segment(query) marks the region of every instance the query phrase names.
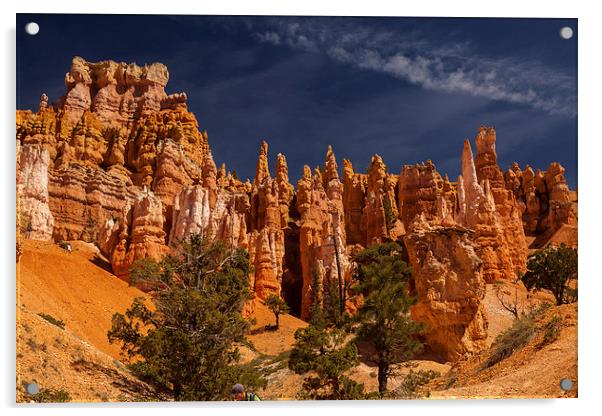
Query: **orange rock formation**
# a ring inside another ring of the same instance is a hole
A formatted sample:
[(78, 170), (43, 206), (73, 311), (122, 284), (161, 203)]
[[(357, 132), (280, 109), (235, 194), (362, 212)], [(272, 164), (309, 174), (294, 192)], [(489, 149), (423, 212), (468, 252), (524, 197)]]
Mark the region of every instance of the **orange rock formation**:
[(468, 353), (475, 353), (485, 348), (488, 324), (486, 311), (482, 301), (485, 295), (485, 282), (482, 275), (482, 262), (476, 252), (474, 242), (471, 237), (472, 231), (459, 226), (444, 226), (427, 222), (425, 215), (421, 213), (413, 224), (409, 234), (404, 239), (413, 273), (413, 280), (418, 301), (411, 310), (411, 314), (414, 319), (427, 325), (425, 336), (430, 347), (449, 361), (454, 361)]
[(577, 218), (562, 166), (553, 162), (545, 172), (514, 164), (504, 175), (497, 163), (495, 129), (482, 126), (477, 133), (475, 158), (467, 139), (462, 155), (462, 174), (455, 183), (440, 175), (431, 161), (401, 168), (399, 175), (391, 174), (380, 155), (373, 155), (366, 174), (355, 172), (351, 161), (343, 160), (342, 177), (332, 148), (327, 148), (324, 166), (311, 171), (307, 165), (295, 189), (290, 182), (286, 156), (277, 154), (273, 178), (270, 173), (267, 142), (262, 142), (254, 180), (242, 182), (223, 165), (216, 167), (206, 133), (200, 129), (195, 115), (188, 111), (186, 93), (165, 94), (169, 73), (164, 64), (138, 65), (107, 61), (92, 63), (75, 57), (65, 78), (66, 94), (53, 104), (42, 94), (37, 111), (16, 111), (18, 226), (20, 237), (43, 240), (82, 240), (95, 243), (111, 262), (115, 274), (126, 279), (133, 261), (147, 256), (160, 258), (193, 232), (248, 250), (253, 268), (248, 284), (262, 300), (274, 292), (291, 302), (294, 312), (306, 318), (313, 300), (321, 301), (328, 286), (351, 280), (353, 268), (349, 254), (353, 249), (388, 240), (405, 241), (414, 271), (413, 278), (420, 303), (412, 311), (414, 317), (431, 325), (426, 337), (435, 349), (451, 359), (480, 349), (487, 321), (480, 305), (483, 282), (514, 278), (525, 266), (527, 251), (525, 234), (548, 239), (562, 227), (576, 226)]

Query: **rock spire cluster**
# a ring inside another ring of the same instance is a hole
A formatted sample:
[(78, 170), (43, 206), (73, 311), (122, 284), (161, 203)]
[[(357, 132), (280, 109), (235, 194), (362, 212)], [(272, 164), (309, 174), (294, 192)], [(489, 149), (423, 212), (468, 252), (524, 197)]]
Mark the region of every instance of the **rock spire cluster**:
[[(194, 114), (188, 110), (186, 93), (166, 94), (169, 72), (163, 64), (138, 65), (108, 61), (94, 63), (75, 57), (65, 78), (66, 94), (54, 103), (43, 93), (37, 111), (16, 111), (18, 230), (23, 238), (42, 240), (80, 240), (95, 243), (111, 262), (115, 274), (125, 280), (134, 261), (146, 257), (160, 258), (176, 248), (179, 241), (194, 233), (248, 250), (253, 268), (248, 285), (260, 300), (274, 293), (283, 297), (300, 317), (307, 319), (312, 302), (321, 300), (325, 289), (352, 280), (354, 250), (384, 241), (399, 241), (405, 244), (413, 271), (412, 281), (418, 300), (411, 315), (430, 326), (426, 339), (441, 354), (451, 359), (482, 349), (487, 331), (487, 316), (482, 304), (485, 284), (500, 279), (513, 280), (525, 269), (528, 236), (547, 240), (561, 227), (577, 227), (573, 193), (568, 189), (562, 165), (551, 163), (546, 172), (515, 164), (504, 173), (497, 164), (495, 128), (481, 127), (476, 133), (476, 155), (467, 139), (462, 150), (462, 174), (455, 183), (439, 173), (432, 161), (389, 169), (380, 155), (373, 155), (366, 173), (358, 173), (350, 160), (343, 160), (340, 170), (333, 147), (327, 146), (323, 165), (312, 170), (308, 165), (300, 172), (289, 172), (285, 154), (270, 155), (267, 141), (260, 143), (255, 178), (244, 181), (214, 161), (206, 131), (201, 130)], [(346, 308), (352, 312), (358, 305), (347, 301)], [(295, 187), (289, 181), (301, 173)]]

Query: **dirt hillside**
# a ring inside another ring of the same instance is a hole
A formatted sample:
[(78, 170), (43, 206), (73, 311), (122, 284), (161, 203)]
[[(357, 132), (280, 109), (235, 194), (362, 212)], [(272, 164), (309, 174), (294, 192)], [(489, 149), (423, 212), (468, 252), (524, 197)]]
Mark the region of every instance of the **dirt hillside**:
[(34, 313), (46, 313), (64, 322), (68, 331), (113, 357), (118, 359), (120, 350), (118, 346), (110, 344), (107, 339), (107, 332), (110, 328), (112, 315), (116, 312), (124, 312), (131, 304), (134, 298), (139, 296), (146, 297), (145, 293), (132, 287), (109, 272), (109, 265), (100, 255), (95, 246), (81, 242), (73, 241), (71, 254), (53, 243), (25, 240), (23, 244), (23, 254), (17, 266), (17, 304)]
[[(444, 378), (435, 381), (431, 391), (432, 398), (546, 398), (577, 397), (578, 388), (577, 325), (577, 303), (558, 307), (552, 306), (538, 322), (545, 325), (553, 316), (561, 317), (561, 327), (559, 337), (548, 345), (543, 342), (543, 330), (539, 331), (526, 346), (516, 351), (509, 357), (489, 368), (483, 369), (484, 363), (491, 353), (489, 349), (472, 358), (456, 364)], [(560, 380), (569, 378), (573, 383), (573, 390), (566, 392), (560, 389)]]
[(117, 401), (148, 401), (157, 400), (151, 388), (128, 373), (121, 363), (71, 333), (48, 322), (33, 312), (22, 307), (18, 309), (20, 319), (17, 323), (17, 402), (28, 402), (32, 400), (25, 392), (26, 384), (36, 383), (42, 392), (54, 391), (53, 392), (63, 391), (69, 394), (69, 401), (84, 402)]

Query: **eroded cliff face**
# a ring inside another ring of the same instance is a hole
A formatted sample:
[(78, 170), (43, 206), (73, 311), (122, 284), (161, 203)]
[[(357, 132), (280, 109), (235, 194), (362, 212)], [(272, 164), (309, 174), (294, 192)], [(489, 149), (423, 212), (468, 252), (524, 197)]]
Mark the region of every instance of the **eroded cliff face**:
[(436, 220), (428, 222), (424, 214), (420, 214), (417, 220), (413, 222), (410, 232), (405, 236), (404, 241), (413, 271), (413, 281), (418, 300), (411, 310), (412, 318), (427, 325), (425, 337), (430, 347), (449, 361), (454, 361), (467, 354), (478, 352), (486, 346), (488, 322), (486, 310), (482, 301), (485, 295), (485, 281), (482, 275), (483, 262), (477, 254), (475, 242), (471, 237), (472, 231), (459, 225), (439, 225)]
[[(431, 325), (426, 339), (443, 355), (452, 359), (480, 349), (487, 324), (481, 303), (484, 282), (514, 278), (525, 266), (527, 251), (525, 234), (545, 239), (565, 225), (576, 226), (577, 218), (562, 166), (553, 162), (545, 172), (514, 164), (504, 175), (497, 163), (495, 129), (482, 126), (477, 133), (475, 157), (468, 139), (463, 146), (461, 175), (456, 183), (441, 175), (431, 161), (390, 169), (379, 155), (373, 155), (365, 173), (356, 173), (351, 161), (345, 159), (340, 173), (334, 150), (328, 146), (323, 166), (312, 170), (306, 165), (295, 188), (290, 182), (286, 156), (279, 154), (271, 160), (267, 142), (261, 142), (255, 177), (244, 182), (228, 171), (225, 164), (215, 165), (206, 132), (201, 130), (194, 114), (188, 111), (186, 93), (166, 94), (169, 71), (160, 63), (142, 66), (108, 61), (93, 63), (75, 57), (65, 78), (66, 94), (53, 104), (42, 94), (37, 111), (16, 111), (18, 232), (21, 237), (42, 240), (82, 240), (95, 243), (112, 264), (114, 273), (126, 280), (133, 262), (144, 257), (161, 258), (194, 232), (248, 250), (253, 268), (248, 284), (260, 300), (273, 293), (283, 296), (299, 316), (307, 318), (312, 301), (322, 302), (328, 286), (351, 281), (353, 272), (350, 252), (383, 241), (403, 241), (408, 249), (419, 304), (411, 311), (416, 319)], [(357, 306), (348, 301), (347, 308), (351, 312)], [(270, 161), (274, 163), (273, 178), (270, 172)]]
[(540, 170), (534, 171), (528, 164), (523, 171), (516, 162), (504, 175), (506, 188), (512, 192), (519, 204), (522, 215), (523, 230), (527, 235), (548, 238), (556, 231), (564, 225), (577, 227), (577, 213), (571, 197), (571, 192), (564, 177), (564, 169), (558, 162), (552, 162), (545, 172)]
[(131, 206), (126, 207), (125, 217), (127, 222), (123, 225), (128, 227), (130, 232), (120, 232), (118, 245), (112, 250), (111, 261), (114, 273), (120, 277), (127, 278), (131, 267), (136, 260), (149, 257), (159, 260), (170, 251), (165, 244), (165, 233), (163, 229), (164, 219), (161, 200), (150, 191), (145, 189), (135, 198)]
[(464, 200), (459, 200), (458, 205), (463, 208), (456, 218), (459, 224), (475, 231), (475, 240), (477, 244), (479, 257), (483, 260), (483, 274), (485, 281), (492, 282), (498, 279), (515, 279), (515, 272), (510, 254), (510, 248), (505, 236), (500, 216), (496, 209), (496, 205), (491, 191), (491, 187), (488, 179), (484, 179), (482, 183), (478, 183), (470, 142), (466, 139), (462, 156), (462, 175), (459, 179), (463, 185), (463, 191), (458, 193)]
[(27, 238), (38, 240), (50, 240), (53, 234), (54, 218), (49, 206), (48, 176), (49, 152), (40, 144), (30, 144), (22, 146), (17, 141), (17, 193), (19, 212), (17, 223)]
[(363, 209), (365, 202), (367, 183), (367, 175), (354, 172), (354, 169), (351, 161), (344, 159), (343, 176), (343, 199), (345, 218), (345, 226), (348, 243), (366, 245), (366, 226), (363, 220)]
[(503, 173), (497, 163), (497, 155), (495, 147), (496, 139), (496, 133), (494, 128), (481, 126), (475, 139), (477, 151), (475, 158), (475, 165), (479, 182), (487, 181), (493, 198), (503, 234), (503, 238), (508, 249), (512, 268), (517, 275), (526, 270), (526, 262), (528, 251), (521, 216), (521, 208), (513, 192), (507, 189)]
[[(43, 146), (49, 156), (47, 170), (50, 211), (56, 220), (51, 234), (56, 241), (77, 239), (97, 243), (108, 257), (112, 258), (120, 240), (107, 230), (118, 228), (130, 238), (131, 227), (126, 214), (135, 204), (139, 195), (146, 189), (161, 200), (164, 234), (168, 235), (171, 221), (167, 221), (177, 196), (183, 187), (200, 177), (204, 158), (208, 151), (207, 136), (199, 131), (196, 119), (186, 108), (186, 94), (167, 95), (164, 90), (169, 77), (167, 69), (162, 63), (143, 66), (107, 61), (92, 63), (76, 57), (65, 77), (66, 93), (56, 104), (48, 105), (48, 97), (43, 95), (37, 112), (17, 111), (17, 140), (24, 148), (31, 145)], [(167, 244), (166, 237), (158, 237), (148, 244)]]
[(308, 166), (304, 166), (304, 173), (297, 185), (297, 208), (301, 216), (299, 237), (301, 268), (303, 278), (301, 308), (301, 316), (303, 320), (309, 318), (311, 306), (315, 300), (319, 302), (323, 301), (324, 293), (330, 284), (338, 286), (340, 278), (343, 283), (351, 279), (352, 267), (346, 251), (346, 235), (344, 227), (344, 216), (342, 200), (342, 184), (339, 179), (336, 167), (336, 161), (329, 147), (324, 168), (324, 176), (317, 167), (312, 174)]
[(447, 177), (443, 178), (436, 169), (434, 164), (430, 160), (425, 163), (414, 165), (407, 165), (403, 167), (399, 177), (399, 189), (398, 196), (400, 211), (400, 216), (403, 223), (409, 226), (418, 216), (422, 214), (428, 219), (438, 218), (445, 219), (449, 221), (453, 218), (456, 202), (456, 196), (454, 188)]

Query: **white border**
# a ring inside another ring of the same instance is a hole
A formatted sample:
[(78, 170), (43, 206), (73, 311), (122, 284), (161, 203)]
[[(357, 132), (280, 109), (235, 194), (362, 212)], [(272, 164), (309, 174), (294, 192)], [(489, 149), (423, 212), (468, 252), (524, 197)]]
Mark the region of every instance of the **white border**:
[[(560, 1), (530, 2), (523, 0), (508, 0), (492, 2), (466, 0), (394, 2), (378, 0), (360, 1), (303, 0), (294, 2), (257, 0), (227, 0), (194, 2), (181, 0), (112, 1), (23, 0), (17, 4), (2, 4), (1, 18), (3, 31), (1, 77), (2, 156), (1, 194), (10, 202), (2, 204), (3, 215), (0, 227), (5, 233), (1, 253), (6, 272), (3, 277), (2, 297), (5, 307), (2, 319), (2, 374), (0, 378), (0, 393), (8, 413), (70, 415), (104, 415), (109, 413), (120, 415), (143, 412), (149, 415), (182, 414), (213, 414), (228, 415), (241, 412), (255, 415), (289, 415), (326, 414), (365, 415), (373, 409), (386, 414), (415, 413), (425, 414), (502, 415), (525, 411), (549, 414), (594, 413), (596, 398), (602, 397), (598, 391), (602, 370), (599, 350), (601, 346), (599, 301), (602, 291), (598, 269), (596, 243), (602, 236), (598, 220), (599, 184), (602, 179), (602, 172), (599, 168), (602, 155), (598, 122), (600, 118), (602, 94), (599, 72), (602, 67), (599, 41), (602, 37), (602, 24), (600, 11), (595, 2)], [(503, 17), (564, 17), (579, 18), (579, 146), (580, 244), (579, 251), (581, 275), (580, 289), (579, 334), (579, 400), (531, 400), (400, 402), (262, 403), (254, 406), (214, 403), (201, 405), (185, 404), (176, 406), (150, 405), (87, 407), (76, 406), (37, 408), (14, 408), (14, 330), (15, 326), (14, 261), (14, 176), (15, 44), (15, 12), (27, 13), (228, 14), (246, 14), (382, 16)]]

